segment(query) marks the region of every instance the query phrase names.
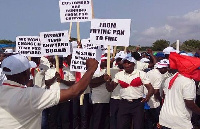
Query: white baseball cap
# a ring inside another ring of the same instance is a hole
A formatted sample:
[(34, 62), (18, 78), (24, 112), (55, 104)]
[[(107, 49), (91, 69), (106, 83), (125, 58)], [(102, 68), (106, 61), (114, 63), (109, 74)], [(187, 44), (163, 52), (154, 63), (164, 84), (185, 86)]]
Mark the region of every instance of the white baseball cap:
[(3, 52), (7, 54), (13, 53), (13, 49), (7, 49)]
[(169, 67), (169, 60), (168, 59), (165, 59), (161, 60), (155, 64), (154, 68), (162, 68)]
[(127, 60), (133, 63), (136, 63), (136, 61), (133, 57), (129, 56), (126, 56), (126, 57), (122, 59), (122, 63), (123, 62), (126, 60)]
[(170, 54), (170, 52), (176, 52), (176, 50), (172, 47), (168, 47), (164, 49), (163, 52), (165, 54)]
[(126, 57), (128, 55), (123, 51), (121, 51), (117, 53), (115, 57), (115, 59), (119, 58), (123, 58), (122, 59)]
[[(37, 66), (35, 62), (31, 61), (30, 61), (25, 57), (21, 55), (17, 54), (16, 55), (12, 55), (6, 58), (2, 61), (1, 67), (4, 74), (8, 75), (12, 75), (20, 73), (25, 71), (30, 68), (35, 68)], [(4, 71), (4, 68), (6, 68), (10, 71)]]

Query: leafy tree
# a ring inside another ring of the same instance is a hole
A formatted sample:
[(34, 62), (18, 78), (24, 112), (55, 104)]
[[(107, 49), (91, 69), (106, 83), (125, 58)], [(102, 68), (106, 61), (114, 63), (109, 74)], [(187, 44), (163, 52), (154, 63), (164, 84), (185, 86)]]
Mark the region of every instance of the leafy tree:
[(170, 42), (166, 40), (162, 39), (158, 40), (156, 40), (153, 44), (152, 49), (155, 51), (161, 51), (170, 45)]
[(14, 44), (16, 43), (10, 40), (0, 40), (0, 44)]
[(192, 40), (187, 40), (184, 42), (183, 43), (181, 46), (181, 48), (182, 50), (190, 52), (195, 51), (198, 49), (200, 49), (200, 41), (198, 40), (190, 39)]

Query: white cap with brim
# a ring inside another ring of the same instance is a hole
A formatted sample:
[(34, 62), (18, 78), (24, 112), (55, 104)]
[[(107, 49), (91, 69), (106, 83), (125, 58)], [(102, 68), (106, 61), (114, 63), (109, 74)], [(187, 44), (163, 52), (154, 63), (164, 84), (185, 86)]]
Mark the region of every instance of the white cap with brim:
[(172, 47), (168, 47), (164, 49), (163, 52), (165, 54), (170, 54), (170, 52), (176, 52), (176, 50)]
[(139, 61), (145, 63), (149, 62), (151, 61), (147, 58), (143, 58)]
[(169, 67), (169, 60), (165, 59), (161, 60), (159, 61), (161, 62), (157, 62), (154, 67), (155, 68), (165, 68)]
[(122, 59), (122, 63), (126, 60), (130, 61), (128, 62), (136, 63), (136, 61), (133, 57), (129, 56), (126, 56), (126, 57)]
[[(6, 58), (2, 61), (1, 67), (4, 74), (8, 75), (12, 75), (21, 73), (25, 71), (30, 68), (35, 68), (37, 66), (35, 62), (31, 61), (30, 61), (25, 57), (21, 55), (17, 54), (15, 55), (13, 55)], [(8, 70), (9, 71), (4, 71), (4, 68), (7, 68)]]
[(122, 59), (126, 57), (127, 55), (124, 51), (120, 51), (120, 52), (116, 54), (115, 59), (119, 58), (123, 58)]
[(9, 54), (13, 53), (13, 49), (6, 49), (4, 53)]

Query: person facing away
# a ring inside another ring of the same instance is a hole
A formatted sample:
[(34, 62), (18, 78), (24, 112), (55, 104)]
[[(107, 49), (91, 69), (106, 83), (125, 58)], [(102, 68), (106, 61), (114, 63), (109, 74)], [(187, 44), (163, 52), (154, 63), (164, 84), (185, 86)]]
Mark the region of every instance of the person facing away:
[(68, 89), (56, 90), (45, 89), (32, 87), (24, 87), (28, 81), (30, 77), (30, 68), (36, 67), (36, 64), (34, 62), (30, 61), (25, 57), (18, 54), (10, 56), (3, 60), (2, 65), (2, 69), (8, 80), (4, 81), (3, 85), (0, 88), (0, 92), (1, 96), (0, 101), (0, 129), (15, 129), (19, 128), (32, 129), (41, 129), (41, 123), (42, 111), (45, 109), (58, 104), (59, 103), (64, 102), (77, 96), (83, 92), (86, 88), (90, 81), (97, 67), (98, 63), (95, 59), (88, 59), (86, 62), (87, 70), (83, 77), (75, 84)]

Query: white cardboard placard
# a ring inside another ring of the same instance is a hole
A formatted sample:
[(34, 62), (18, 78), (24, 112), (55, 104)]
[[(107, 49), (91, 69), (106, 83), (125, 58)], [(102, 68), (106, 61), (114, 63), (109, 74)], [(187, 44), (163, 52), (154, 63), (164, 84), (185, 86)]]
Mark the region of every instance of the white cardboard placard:
[(60, 0), (59, 3), (60, 11), (60, 15), (61, 23), (70, 22), (81, 22), (90, 21), (92, 18), (92, 9), (91, 0)]
[(42, 54), (46, 56), (47, 55), (63, 55), (67, 56), (67, 55), (71, 54), (70, 49), (70, 44), (69, 42), (68, 31), (66, 30), (62, 31), (58, 31), (46, 32), (42, 32), (40, 33), (40, 37), (42, 48), (41, 50)]
[[(83, 39), (81, 40), (82, 48), (87, 49), (98, 49), (102, 51), (102, 54), (107, 53), (107, 46), (105, 45), (97, 45), (90, 42), (90, 39)], [(111, 47), (110, 52), (111, 53), (113, 53), (113, 48), (111, 45), (110, 49)]]
[(38, 36), (17, 36), (16, 39), (16, 52), (20, 54), (26, 56), (35, 57), (39, 57), (43, 56), (41, 54), (41, 48), (40, 37)]
[(91, 42), (96, 44), (103, 45), (120, 46), (129, 46), (130, 31), (131, 19), (95, 19), (91, 20), (90, 38)]
[(88, 49), (74, 48), (73, 50), (71, 62), (70, 69), (70, 71), (82, 72), (86, 72), (86, 61), (88, 58), (92, 58), (96, 59), (99, 63), (98, 67), (96, 71), (96, 72), (99, 71), (100, 71), (100, 65), (101, 55), (101, 51), (93, 49)]

